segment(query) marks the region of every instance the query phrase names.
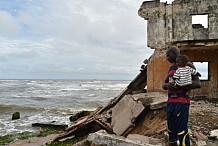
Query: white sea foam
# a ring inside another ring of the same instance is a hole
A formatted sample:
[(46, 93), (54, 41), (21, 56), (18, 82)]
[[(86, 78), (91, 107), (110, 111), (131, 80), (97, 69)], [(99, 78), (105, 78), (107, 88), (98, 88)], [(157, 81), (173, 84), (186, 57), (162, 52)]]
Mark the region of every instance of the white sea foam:
[(95, 97), (97, 95), (95, 94), (89, 94), (88, 97)]
[(86, 91), (91, 89), (85, 88), (66, 88), (64, 89), (58, 89), (61, 91)]

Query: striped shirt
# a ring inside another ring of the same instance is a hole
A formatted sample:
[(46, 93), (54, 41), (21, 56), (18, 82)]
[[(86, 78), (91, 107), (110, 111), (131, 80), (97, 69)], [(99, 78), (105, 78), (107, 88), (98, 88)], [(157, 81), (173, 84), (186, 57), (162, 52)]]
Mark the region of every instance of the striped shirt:
[[(186, 97), (186, 92), (188, 91), (180, 89), (176, 89), (177, 98), (173, 97), (170, 96), (174, 95), (174, 92), (169, 89), (168, 90), (168, 98), (167, 102), (170, 103), (185, 103), (190, 104), (190, 98)], [(169, 69), (168, 74), (168, 79), (171, 80), (169, 79), (173, 78), (174, 73), (175, 73), (178, 68), (178, 67), (174, 65), (175, 66), (171, 66)]]
[(186, 67), (178, 67), (178, 68), (174, 74), (173, 77), (175, 80), (175, 84), (179, 86), (184, 86), (192, 84), (192, 76), (190, 75), (194, 75), (198, 72), (196, 70), (188, 66), (184, 66)]

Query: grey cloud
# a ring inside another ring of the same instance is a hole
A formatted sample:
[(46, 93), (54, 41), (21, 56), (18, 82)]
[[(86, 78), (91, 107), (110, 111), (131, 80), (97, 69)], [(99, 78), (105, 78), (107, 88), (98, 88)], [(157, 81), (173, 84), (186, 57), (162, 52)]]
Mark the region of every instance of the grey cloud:
[(0, 36), (5, 37), (13, 37), (17, 36), (19, 31), (19, 27), (16, 21), (10, 14), (11, 13), (8, 13), (4, 11), (0, 11)]
[(4, 55), (0, 55), (0, 63), (8, 62), (8, 60), (6, 56)]

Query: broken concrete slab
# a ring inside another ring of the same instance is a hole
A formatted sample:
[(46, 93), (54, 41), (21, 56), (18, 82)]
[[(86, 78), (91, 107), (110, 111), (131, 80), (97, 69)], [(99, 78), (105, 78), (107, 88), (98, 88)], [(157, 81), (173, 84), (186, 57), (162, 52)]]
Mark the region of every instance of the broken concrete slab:
[(109, 134), (104, 130), (100, 130), (100, 131), (93, 133), (89, 134), (88, 138), (86, 139), (89, 141), (91, 141), (100, 145), (111, 146), (156, 146), (148, 143), (142, 143), (128, 139), (127, 138), (110, 134)]
[(136, 101), (130, 96), (132, 95), (126, 95), (125, 97), (120, 100), (112, 110), (112, 120), (111, 124), (113, 127), (113, 132), (118, 135), (122, 135), (126, 130), (132, 127), (134, 127), (134, 124), (131, 122), (134, 122), (136, 117), (143, 111), (145, 107), (144, 107), (140, 101)]
[(214, 140), (216, 141), (211, 141), (207, 142), (207, 146), (217, 146), (218, 144), (218, 140)]
[(168, 97), (166, 92), (147, 92), (149, 93), (145, 93), (135, 94), (131, 95), (134, 100), (138, 101), (138, 100), (142, 102), (142, 103), (145, 107), (149, 106), (150, 109), (155, 109), (153, 110), (160, 109), (166, 107), (167, 97)]
[(215, 137), (213, 138), (218, 140), (218, 129), (210, 131), (210, 137)]
[(150, 109), (158, 109), (165, 108), (166, 106), (167, 101), (168, 97), (167, 93), (165, 92), (150, 92), (149, 95), (146, 96), (153, 96), (153, 101), (150, 105)]
[(149, 92), (151, 93), (147, 93), (133, 94), (134, 95), (129, 94), (120, 100), (112, 110), (112, 120), (111, 124), (113, 127), (113, 132), (118, 135), (123, 135), (127, 130), (131, 130), (135, 126), (134, 122), (135, 120), (141, 113), (146, 107), (148, 107), (153, 110), (155, 110), (163, 108), (166, 106), (167, 96), (167, 94), (166, 93), (158, 92)]
[(165, 144), (162, 140), (155, 138), (141, 135), (137, 134), (130, 134), (127, 136), (127, 140), (128, 139), (135, 141), (136, 141), (143, 144), (143, 143), (150, 144), (157, 146), (165, 146)]
[(196, 142), (197, 146), (207, 146), (207, 145), (206, 141), (203, 141), (201, 140)]

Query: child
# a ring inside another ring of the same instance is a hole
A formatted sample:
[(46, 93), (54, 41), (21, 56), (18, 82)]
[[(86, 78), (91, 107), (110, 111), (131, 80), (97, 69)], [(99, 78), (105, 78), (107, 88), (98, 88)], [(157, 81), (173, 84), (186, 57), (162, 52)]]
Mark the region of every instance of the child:
[(187, 64), (189, 61), (188, 57), (185, 55), (179, 55), (176, 59), (176, 64), (178, 67), (178, 68), (174, 74), (173, 76), (173, 80), (171, 82), (175, 87), (180, 86), (186, 86), (192, 84), (192, 75), (196, 75), (200, 77), (201, 77), (201, 74), (195, 70), (195, 69), (188, 66), (187, 65)]

